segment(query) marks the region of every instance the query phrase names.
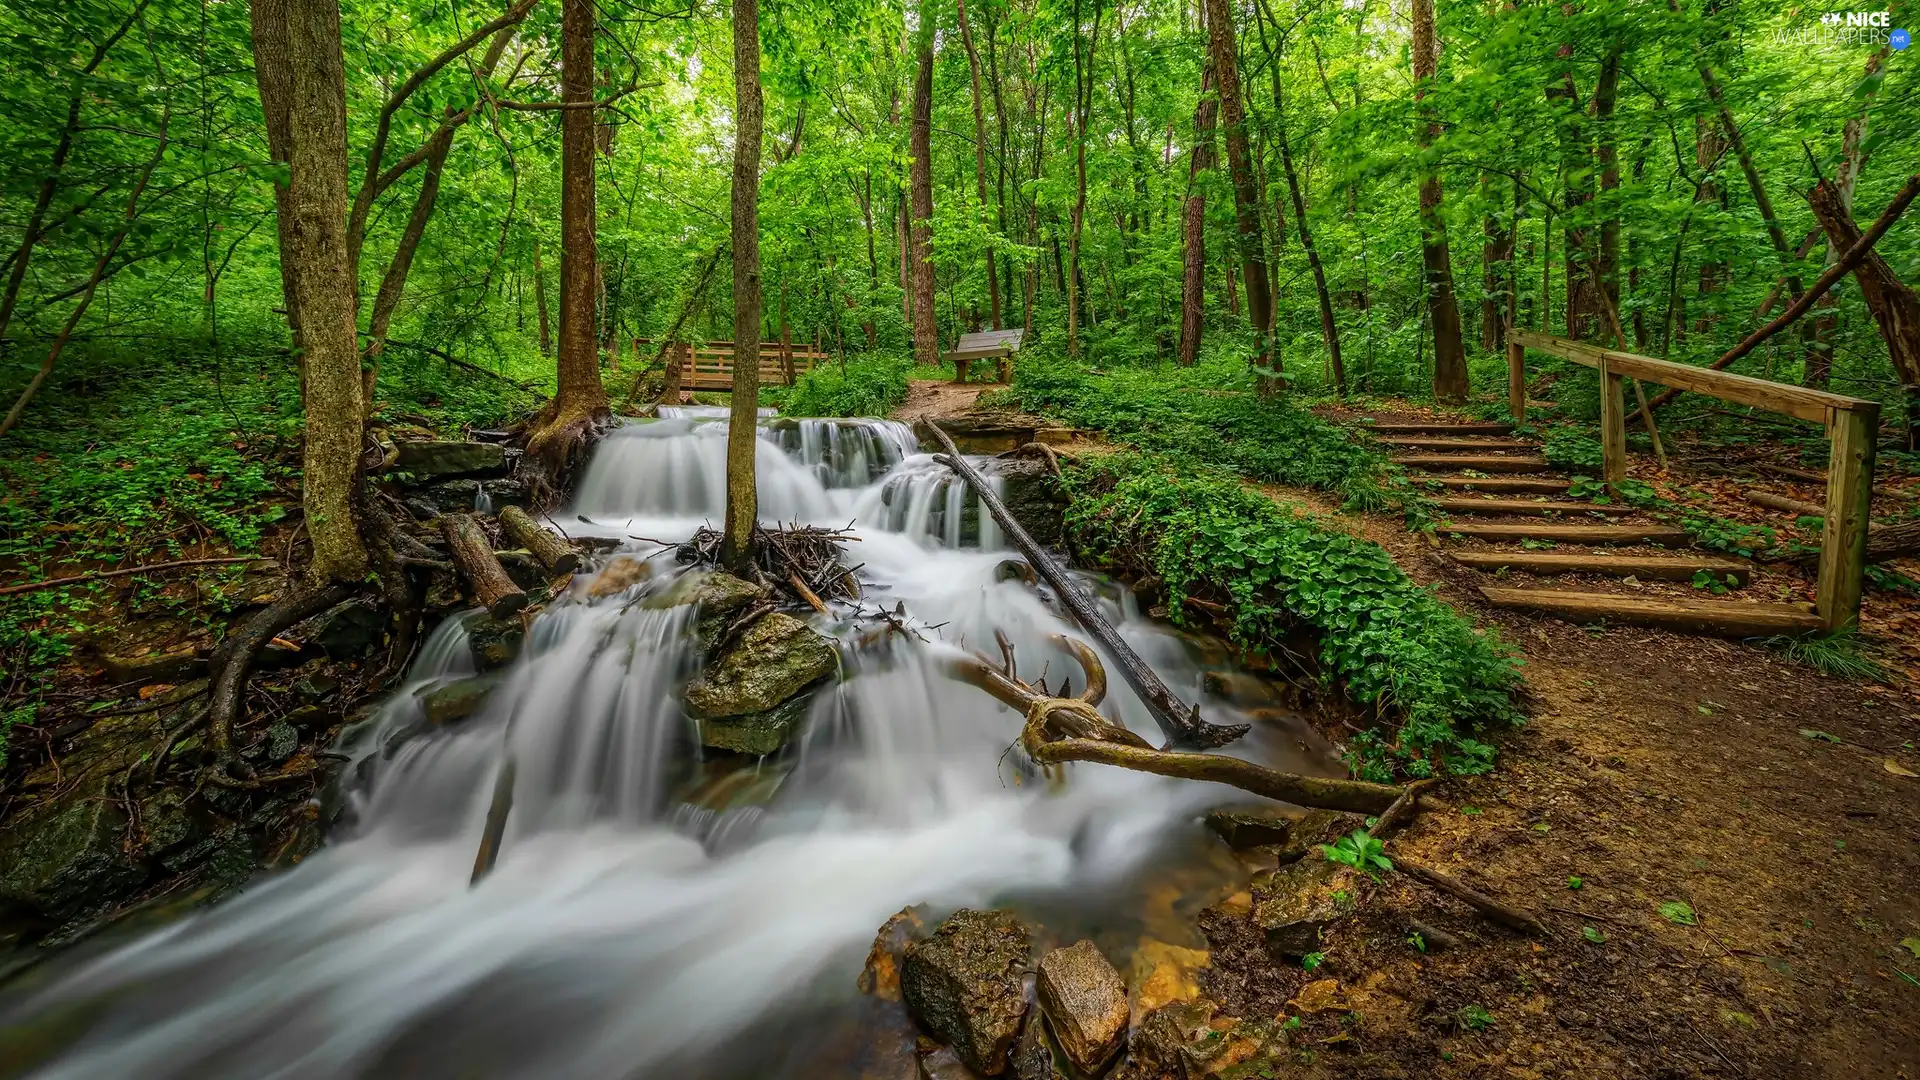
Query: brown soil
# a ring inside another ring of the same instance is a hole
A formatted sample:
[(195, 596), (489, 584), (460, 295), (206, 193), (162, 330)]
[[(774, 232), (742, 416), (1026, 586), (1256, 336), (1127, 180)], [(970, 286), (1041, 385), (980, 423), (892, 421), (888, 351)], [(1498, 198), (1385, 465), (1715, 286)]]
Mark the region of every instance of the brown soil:
[(970, 412), (983, 392), (1004, 387), (979, 383), (957, 384), (949, 380), (914, 380), (909, 382), (907, 398), (891, 414), (892, 418), (911, 423), (924, 418), (943, 419), (961, 416)]

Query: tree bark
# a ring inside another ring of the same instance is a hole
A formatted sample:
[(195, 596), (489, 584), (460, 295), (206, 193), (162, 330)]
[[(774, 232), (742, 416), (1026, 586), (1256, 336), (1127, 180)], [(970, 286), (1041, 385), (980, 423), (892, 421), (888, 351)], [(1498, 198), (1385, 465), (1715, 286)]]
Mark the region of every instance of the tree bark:
[(1273, 312), (1261, 232), (1261, 199), (1255, 183), (1249, 155), (1245, 111), (1241, 90), (1234, 28), (1229, 0), (1205, 0), (1211, 56), (1220, 95), (1220, 123), (1224, 130), (1227, 161), (1235, 195), (1236, 238), (1250, 315), (1259, 343), (1250, 363), (1275, 373), (1260, 380), (1263, 392), (1272, 392), (1283, 386), (1279, 358), (1272, 352)]
[(509, 577), (479, 525), (469, 514), (449, 513), (441, 516), (439, 520), (451, 559), (471, 587), (473, 598), (493, 619), (503, 618), (522, 609), (527, 603), (527, 596)]
[(1610, 194), (1620, 189), (1617, 140), (1614, 134), (1614, 115), (1616, 106), (1621, 54), (1617, 45), (1604, 56), (1596, 84), (1594, 103), (1596, 138), (1595, 160), (1599, 174), (1603, 216), (1599, 228), (1599, 254), (1595, 269), (1602, 312), (1617, 312), (1619, 308), (1619, 289), (1618, 274), (1620, 239), (1619, 207)]
[[(270, 156), (276, 166), (287, 168), (291, 159), (291, 52), (288, 0), (250, 0), (249, 9), (256, 81), (263, 111)], [(279, 260), (283, 299), (294, 351), (304, 369), (304, 347), (298, 319), (296, 268), (287, 258)], [(278, 250), (288, 251), (292, 214), (290, 185), (276, 180), (274, 188)], [(0, 332), (4, 332), (4, 320), (0, 320)]]
[[(734, 286), (734, 364), (727, 452), (727, 494), (720, 562), (735, 572), (745, 571), (752, 563), (752, 535), (757, 521), (756, 456), (759, 389), (759, 361), (763, 299), (757, 213), (763, 133), (763, 105), (760, 76), (761, 55), (757, 0), (733, 0), (733, 39), (735, 132), (731, 204), (731, 234)], [(922, 137), (916, 114), (916, 139)]]
[(305, 347), (305, 433), (303, 447), (303, 505), (314, 554), (309, 574), (318, 583), (360, 581), (367, 573), (367, 552), (356, 521), (355, 492), (359, 482), (363, 419), (354, 286), (347, 232), (347, 144), (344, 62), (338, 0), (289, 0), (290, 132), (290, 248), (281, 254), (295, 263), (296, 307)]
[(529, 230), (532, 242), (533, 281), (538, 321), (540, 351), (544, 357), (553, 355), (550, 315), (544, 281), (544, 270), (541, 245), (537, 223), (529, 216)]
[(580, 568), (581, 558), (573, 548), (552, 531), (540, 525), (526, 511), (515, 505), (507, 505), (499, 512), (498, 519), (509, 534), (532, 554), (549, 570), (557, 574), (571, 574)]
[[(1813, 321), (1803, 382), (1809, 387), (1826, 388), (1831, 373), (1834, 342), (1839, 330), (1839, 297), (1837, 291), (1830, 291), (1817, 302), (1817, 313)], [(1863, 149), (1868, 112), (1874, 95), (1869, 92), (1856, 115), (1844, 121), (1841, 158), (1835, 170), (1834, 187), (1841, 210), (1850, 217), (1856, 180), (1864, 166), (1865, 154)], [(1831, 268), (1843, 254), (1844, 246), (1829, 241), (1825, 267)], [(1885, 48), (1872, 56), (1866, 66), (1866, 75), (1870, 78), (1878, 72), (1886, 54)]]
[(931, 259), (931, 220), (934, 212), (931, 171), (931, 123), (934, 56), (933, 9), (923, 1), (917, 47), (910, 138), (911, 165), (909, 179), (911, 210), (909, 234), (912, 287), (912, 323), (916, 364), (930, 367), (938, 364), (939, 348), (934, 269)]
[[(1726, 151), (1726, 145), (1717, 128), (1707, 117), (1696, 117), (1696, 165), (1703, 171), (1703, 181), (1696, 190), (1695, 206), (1711, 203), (1724, 206), (1724, 191), (1713, 178)], [(1698, 295), (1704, 299), (1726, 287), (1727, 264), (1709, 259), (1700, 264), (1698, 276)], [(1711, 329), (1718, 316), (1703, 306), (1694, 330), (1705, 333)], [(1676, 329), (1684, 336), (1685, 320), (1683, 316), (1676, 319)]]
[(1074, 138), (1076, 169), (1075, 199), (1071, 213), (1067, 263), (1068, 345), (1070, 355), (1079, 356), (1079, 330), (1085, 291), (1080, 261), (1080, 253), (1087, 199), (1086, 144), (1094, 79), (1092, 68), (1103, 8), (1096, 6), (1092, 39), (1087, 45), (1083, 65), (1081, 43), (1081, 0), (1073, 0), (1071, 9), (1075, 83), (1075, 99), (1070, 113)]
[(1190, 366), (1195, 363), (1203, 336), (1205, 297), (1205, 195), (1203, 186), (1205, 174), (1214, 168), (1214, 133), (1217, 111), (1217, 97), (1211, 92), (1212, 68), (1209, 64), (1203, 71), (1200, 98), (1196, 108), (1194, 125), (1195, 140), (1191, 155), (1187, 192), (1183, 209), (1184, 252), (1183, 261), (1182, 314), (1178, 358), (1181, 365)]
[[(1886, 260), (1875, 251), (1869, 251), (1854, 270), (1856, 281), (1886, 343), (1897, 377), (1907, 386), (1920, 385), (1920, 300), (1914, 290), (1899, 280)], [(1833, 246), (1845, 251), (1860, 241), (1861, 233), (1846, 209), (1842, 195), (1832, 181), (1822, 179), (1809, 195), (1809, 203)]]
[[(1422, 254), (1427, 303), (1434, 344), (1433, 392), (1436, 402), (1463, 403), (1469, 390), (1459, 310), (1455, 297), (1448, 246), (1442, 214), (1443, 191), (1438, 169), (1423, 163), (1419, 200), (1422, 233)], [(1425, 103), (1436, 75), (1439, 48), (1433, 0), (1413, 0), (1413, 32), (1412, 59), (1418, 115), (1416, 133), (1424, 160), (1442, 127), (1431, 106)]]
[[(969, 64), (975, 131), (975, 145), (976, 183), (980, 205), (983, 211), (989, 206), (986, 172), (987, 144), (979, 58), (974, 42), (964, 0), (956, 0), (960, 29)], [(990, 249), (985, 256), (993, 329), (1002, 329), (1002, 309), (995, 253)]]
[(560, 275), (560, 316), (556, 390), (527, 445), (527, 453), (550, 478), (564, 476), (592, 426), (610, 416), (609, 403), (600, 374), (595, 287), (596, 245), (596, 152), (594, 96), (594, 45), (596, 32), (594, 0), (562, 0), (562, 103), (567, 106), (562, 115), (562, 259)]

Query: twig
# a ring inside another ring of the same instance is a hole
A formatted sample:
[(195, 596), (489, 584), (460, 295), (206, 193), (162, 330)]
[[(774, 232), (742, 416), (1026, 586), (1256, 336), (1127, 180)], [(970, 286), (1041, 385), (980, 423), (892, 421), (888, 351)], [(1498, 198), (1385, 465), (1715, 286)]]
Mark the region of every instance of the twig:
[(255, 555), (173, 561), (85, 574), (0, 588), (0, 596), (15, 595), (80, 583), (159, 571), (202, 566), (239, 564), (259, 561), (264, 557)]

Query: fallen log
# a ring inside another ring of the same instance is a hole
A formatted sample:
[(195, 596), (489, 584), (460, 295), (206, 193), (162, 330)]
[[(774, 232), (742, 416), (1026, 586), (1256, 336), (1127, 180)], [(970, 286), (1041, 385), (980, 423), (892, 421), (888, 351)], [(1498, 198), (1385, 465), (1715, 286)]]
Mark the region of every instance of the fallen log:
[(1034, 541), (1011, 512), (960, 453), (952, 438), (934, 422), (923, 424), (947, 453), (936, 458), (954, 470), (972, 489), (1007, 536), (1055, 593), (1077, 622), (1100, 642), (1120, 666), (1122, 676), (1143, 700), (1169, 744), (1194, 747), (1217, 747), (1237, 739), (1249, 730), (1247, 725), (1218, 726), (1201, 719), (1197, 704), (1190, 707), (1181, 702), (1150, 667), (1143, 662), (1049, 552)]
[(1757, 505), (1802, 516), (1824, 517), (1826, 508), (1822, 505), (1765, 492), (1747, 491), (1742, 493), (1744, 498)]
[(439, 519), (453, 562), (471, 586), (475, 600), (486, 609), (490, 617), (498, 619), (519, 611), (528, 603), (525, 594), (509, 577), (476, 521), (467, 513), (447, 513)]
[[(1763, 471), (1770, 472), (1787, 478), (1799, 480), (1824, 486), (1827, 482), (1827, 476), (1825, 472), (1778, 465), (1767, 463), (1760, 463), (1757, 467)], [(1874, 484), (1873, 491), (1878, 496), (1882, 496), (1912, 500), (1920, 497), (1914, 493), (1882, 484)]]
[(572, 574), (580, 568), (581, 560), (579, 554), (553, 531), (540, 525), (520, 507), (509, 505), (501, 510), (498, 517), (503, 527), (550, 571), (556, 574)]
[[(1869, 528), (1865, 561), (1871, 564), (1920, 553), (1920, 520)], [(1787, 560), (1802, 566), (1816, 566), (1820, 556), (1819, 549), (1798, 554)]]

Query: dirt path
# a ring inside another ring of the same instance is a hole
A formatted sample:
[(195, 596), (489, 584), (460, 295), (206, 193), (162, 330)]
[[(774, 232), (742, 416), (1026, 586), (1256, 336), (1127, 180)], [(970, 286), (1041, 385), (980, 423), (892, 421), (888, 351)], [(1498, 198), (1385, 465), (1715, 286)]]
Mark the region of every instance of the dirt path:
[[(1920, 1077), (1920, 850), (1920, 781), (1894, 769), (1920, 771), (1920, 703), (1906, 690), (1832, 680), (1756, 647), (1635, 628), (1593, 630), (1491, 610), (1479, 602), (1475, 578), (1394, 520), (1339, 516), (1342, 526), (1382, 544), (1411, 575), (1500, 633), (1524, 653), (1531, 722), (1497, 738), (1502, 756), (1494, 774), (1446, 785), (1447, 809), (1427, 814), (1393, 846), (1545, 915), (1553, 934), (1538, 945), (1490, 928), (1465, 908), (1392, 877), (1328, 950), (1329, 967), (1360, 1021), (1352, 1053), (1443, 1076), (1554, 1076), (1819, 1078)], [(1422, 954), (1407, 942), (1410, 918), (1473, 938), (1475, 947)], [(1270, 489), (1279, 501), (1331, 510), (1320, 497)], [(1689, 906), (1694, 926), (1662, 916), (1663, 903)]]
[(970, 411), (984, 391), (1005, 388), (994, 384), (971, 383), (962, 385), (946, 380), (910, 380), (906, 399), (891, 413), (891, 417), (911, 424), (922, 418), (948, 418), (960, 416)]

